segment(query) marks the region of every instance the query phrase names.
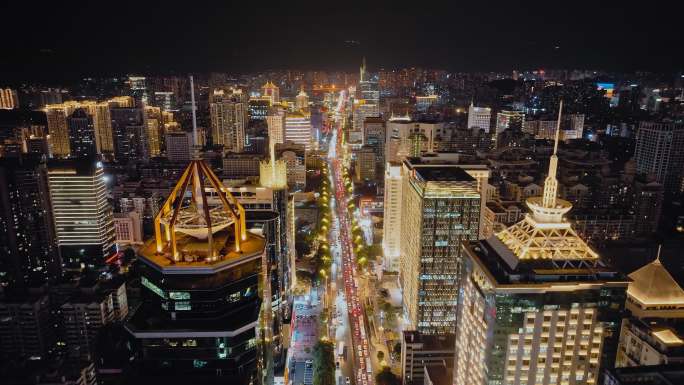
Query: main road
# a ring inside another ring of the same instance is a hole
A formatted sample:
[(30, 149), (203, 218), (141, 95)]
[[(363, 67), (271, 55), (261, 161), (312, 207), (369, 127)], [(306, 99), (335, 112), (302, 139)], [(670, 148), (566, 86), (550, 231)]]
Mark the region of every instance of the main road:
[[(347, 349), (347, 358), (351, 363), (351, 368), (343, 368), (343, 372), (350, 372), (354, 381), (357, 385), (371, 385), (373, 381), (373, 371), (371, 365), (369, 339), (364, 320), (364, 308), (359, 298), (358, 286), (359, 282), (356, 259), (350, 229), (350, 219), (347, 208), (350, 198), (344, 185), (343, 166), (339, 157), (342, 152), (342, 120), (339, 115), (343, 112), (346, 101), (346, 95), (341, 92), (338, 106), (335, 126), (330, 136), (328, 160), (332, 176), (332, 188), (335, 200), (333, 211), (334, 231), (331, 235), (336, 264), (341, 274), (336, 274), (337, 279), (330, 283), (337, 282), (335, 286), (343, 288), (342, 295), (337, 295), (336, 306), (338, 332), (335, 337), (337, 345), (351, 341), (351, 345)], [(347, 332), (352, 335), (347, 336)]]

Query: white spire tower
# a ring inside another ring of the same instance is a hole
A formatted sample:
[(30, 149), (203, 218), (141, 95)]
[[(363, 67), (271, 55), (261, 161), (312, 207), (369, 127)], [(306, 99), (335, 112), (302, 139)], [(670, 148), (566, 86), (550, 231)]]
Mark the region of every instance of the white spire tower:
[(543, 196), (543, 206), (546, 208), (554, 208), (556, 205), (556, 201), (558, 186), (558, 182), (556, 177), (558, 164), (558, 159), (557, 152), (558, 148), (559, 136), (563, 105), (561, 99), (559, 107), (558, 120), (555, 135), (554, 150), (549, 162), (549, 169), (547, 177), (545, 180)]
[(515, 254), (518, 259), (551, 259), (561, 267), (575, 267), (582, 263), (595, 264), (598, 260), (598, 254), (589, 247), (576, 233), (572, 228), (571, 224), (565, 220), (564, 216), (572, 207), (571, 203), (558, 197), (558, 182), (557, 178), (558, 160), (557, 153), (558, 149), (560, 125), (562, 114), (562, 101), (559, 107), (558, 123), (556, 129), (553, 153), (550, 158), (548, 175), (545, 180), (543, 196), (539, 197), (530, 197), (525, 202), (531, 211), (523, 220), (496, 234), (496, 238), (502, 242)]

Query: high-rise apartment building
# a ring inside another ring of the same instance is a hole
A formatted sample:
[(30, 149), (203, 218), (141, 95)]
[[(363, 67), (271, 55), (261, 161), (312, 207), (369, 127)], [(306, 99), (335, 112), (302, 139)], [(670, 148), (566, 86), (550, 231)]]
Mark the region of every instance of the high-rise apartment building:
[(653, 175), (659, 183), (663, 184), (667, 197), (680, 191), (684, 174), (684, 124), (668, 122), (641, 122), (636, 135), (635, 157), (637, 169), (637, 173)]
[(401, 221), (402, 199), (402, 189), (401, 164), (388, 162), (385, 169), (384, 205), (383, 228), (383, 253), (384, 257), (383, 266), (384, 270), (392, 272), (399, 272), (401, 249)]
[(4, 357), (31, 357), (35, 359), (48, 358), (46, 357), (56, 349), (56, 337), (51, 313), (49, 297), (45, 294), (37, 294), (30, 293), (0, 298), (0, 346), (0, 354)]
[(48, 129), (50, 152), (54, 157), (61, 158), (70, 156), (71, 151), (70, 144), (69, 131), (67, 121), (67, 117), (72, 113), (75, 108), (62, 104), (56, 105), (46, 105), (46, 113)]
[(166, 156), (169, 161), (176, 162), (186, 162), (190, 160), (192, 155), (193, 142), (191, 133), (182, 131), (174, 131), (172, 132), (167, 132), (165, 136), (165, 140)]
[(225, 150), (240, 152), (244, 151), (245, 141), (245, 131), (249, 119), (248, 112), (248, 96), (239, 89), (215, 89), (210, 98), (210, 113), (213, 144), (223, 146)]
[[(92, 134), (88, 134), (89, 139), (86, 142), (94, 142), (95, 150), (98, 154), (112, 153), (114, 150), (114, 141), (112, 127), (112, 117), (110, 113), (110, 109), (111, 101), (100, 103), (93, 101), (69, 101), (61, 104), (47, 105), (46, 110), (49, 138), (49, 142), (53, 156), (58, 157), (79, 156), (79, 154), (72, 154), (71, 142), (74, 139), (71, 134), (68, 119), (77, 109), (81, 109), (91, 118)], [(76, 141), (81, 141), (77, 137)]]
[(458, 291), (458, 275), (461, 257), (460, 241), (478, 240), (480, 212), (480, 193), (477, 187), (477, 180), (459, 167), (435, 167), (415, 165), (405, 160), (402, 167), (403, 181), (402, 193), (400, 282), (402, 286), (404, 303), (404, 314), (408, 322), (407, 330), (416, 330), (424, 334), (444, 334), (453, 333), (456, 327), (456, 311)]
[(48, 162), (47, 168), (49, 192), (57, 244), (63, 263), (69, 266), (78, 266), (82, 264), (91, 267), (100, 267), (104, 264), (104, 260), (115, 251), (115, 233), (112, 210), (107, 200), (107, 191), (105, 183), (103, 167), (101, 163), (92, 158), (74, 160), (56, 160)]
[(269, 143), (276, 144), (281, 144), (285, 142), (286, 111), (280, 106), (275, 106), (270, 108), (266, 120), (268, 128), (268, 133)]
[(309, 113), (299, 112), (293, 112), (286, 115), (285, 120), (284, 141), (290, 141), (296, 144), (300, 144), (304, 145), (307, 151), (311, 149), (312, 133), (312, 127)]
[(463, 243), (463, 264), (460, 273), (461, 287), (457, 307), (456, 351), (453, 369), (453, 385), (513, 384), (595, 384), (599, 382), (601, 367), (612, 367), (617, 345), (617, 331), (622, 313), (628, 281), (623, 275), (604, 265), (597, 254), (575, 232), (563, 216), (573, 207), (570, 203), (557, 197), (557, 133), (556, 143), (545, 182), (543, 196), (527, 198), (527, 205), (532, 212), (521, 221), (485, 240)]
[(50, 202), (45, 168), (38, 156), (26, 156), (13, 159), (0, 159), (0, 285), (13, 287), (31, 286), (36, 283), (41, 284), (60, 275), (61, 264), (56, 252)]
[(113, 322), (116, 315), (113, 302), (112, 294), (94, 290), (84, 289), (72, 296), (60, 306), (59, 312), (68, 355), (70, 358), (91, 361), (95, 359), (98, 339), (98, 334), (103, 327)]
[(13, 89), (7, 88), (0, 88), (0, 109), (12, 109), (19, 108), (19, 101), (17, 91)]
[(156, 157), (160, 156), (164, 147), (163, 141), (165, 132), (164, 128), (165, 124), (162, 113), (161, 108), (157, 107), (145, 106), (144, 110), (146, 119), (145, 119), (147, 128), (146, 132), (147, 136), (148, 149), (150, 157)]
[(468, 112), (468, 117), (467, 128), (471, 129), (476, 127), (482, 129), (488, 134), (490, 130), (491, 120), (491, 108), (485, 107), (477, 107), (471, 102)]
[(82, 108), (77, 108), (67, 119), (67, 123), (69, 130), (71, 156), (76, 157), (94, 157), (96, 154), (95, 131), (92, 117)]

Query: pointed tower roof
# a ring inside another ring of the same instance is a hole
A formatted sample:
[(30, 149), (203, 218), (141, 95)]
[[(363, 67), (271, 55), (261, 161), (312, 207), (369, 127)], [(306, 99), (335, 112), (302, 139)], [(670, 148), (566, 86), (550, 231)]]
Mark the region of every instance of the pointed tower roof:
[(660, 246), (656, 259), (650, 263), (631, 273), (629, 276), (633, 281), (629, 286), (627, 292), (630, 297), (645, 306), (664, 305), (684, 305), (684, 291), (678, 283), (674, 279), (660, 261)]
[(496, 238), (500, 241), (516, 256), (518, 260), (551, 259), (560, 266), (567, 266), (571, 267), (586, 263), (592, 264), (597, 262), (599, 257), (597, 253), (588, 246), (584, 240), (579, 237), (564, 216), (572, 207), (571, 203), (557, 197), (558, 191), (558, 182), (556, 177), (558, 165), (558, 158), (557, 154), (562, 106), (562, 101), (559, 107), (558, 123), (555, 136), (554, 151), (550, 159), (548, 176), (545, 180), (543, 195), (539, 197), (530, 197), (525, 201), (531, 212), (523, 220), (496, 234)]

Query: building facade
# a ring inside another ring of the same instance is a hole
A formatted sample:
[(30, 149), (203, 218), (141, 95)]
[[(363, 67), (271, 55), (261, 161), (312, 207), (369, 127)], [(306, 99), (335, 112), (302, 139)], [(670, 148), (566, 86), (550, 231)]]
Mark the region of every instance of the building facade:
[(403, 177), (401, 226), (401, 254), (400, 277), (403, 292), (405, 316), (409, 323), (407, 330), (416, 330), (425, 334), (438, 334), (453, 333), (456, 327), (456, 314), (459, 268), (461, 257), (460, 242), (466, 240), (477, 240), (479, 232), (480, 208), (480, 193), (477, 187), (477, 180), (459, 167), (433, 167), (415, 166), (405, 160), (403, 164)]

